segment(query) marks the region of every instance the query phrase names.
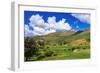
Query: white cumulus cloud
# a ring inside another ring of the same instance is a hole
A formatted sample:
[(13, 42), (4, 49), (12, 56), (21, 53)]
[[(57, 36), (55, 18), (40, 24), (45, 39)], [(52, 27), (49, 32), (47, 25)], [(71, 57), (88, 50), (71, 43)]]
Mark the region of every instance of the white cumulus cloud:
[(29, 25), (27, 25), (25, 24), (24, 28), (24, 32), (25, 36), (33, 36), (33, 31), (29, 29)]
[(38, 14), (34, 15), (32, 15), (29, 20), (30, 20), (30, 26), (34, 27), (35, 26), (42, 28), (48, 27), (47, 26), (44, 21), (42, 17), (43, 16), (41, 16)]
[[(38, 14), (34, 15), (32, 15), (29, 20), (30, 20), (30, 22), (27, 26), (25, 23), (25, 30), (24, 28), (25, 32), (25, 36), (36, 36), (47, 35), (47, 34), (56, 32), (56, 30), (71, 30), (71, 26), (66, 22), (65, 23), (66, 19), (63, 18), (57, 22), (56, 19), (56, 17), (55, 16), (49, 17), (48, 16), (47, 22), (44, 21), (43, 16), (41, 16)], [(31, 28), (31, 29), (30, 30), (30, 28)]]
[(51, 29), (62, 30), (71, 30), (71, 26), (67, 23), (66, 22), (65, 23), (66, 19), (62, 18), (60, 21), (56, 22), (56, 17), (52, 16), (54, 17), (48, 17), (48, 22), (50, 26)]
[(72, 13), (71, 15), (83, 22), (91, 24), (90, 23), (90, 14), (78, 13)]
[(71, 26), (67, 23), (66, 24), (64, 17), (63, 19), (59, 21), (56, 25), (57, 25), (57, 29), (60, 30), (71, 30)]

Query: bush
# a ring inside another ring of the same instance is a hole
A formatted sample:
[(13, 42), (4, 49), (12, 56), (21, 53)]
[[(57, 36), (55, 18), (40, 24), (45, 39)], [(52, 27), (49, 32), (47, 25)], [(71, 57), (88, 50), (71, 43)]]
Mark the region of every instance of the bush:
[(34, 49), (29, 48), (25, 48), (24, 52), (25, 60), (26, 61), (27, 61), (34, 55), (35, 51)]
[(81, 49), (77, 46), (70, 46), (68, 49), (68, 51), (72, 52), (77, 49)]
[(48, 57), (52, 56), (56, 56), (58, 54), (54, 51), (49, 49), (46, 49), (45, 52), (45, 56)]
[(43, 50), (39, 50), (36, 54), (36, 56), (38, 60), (44, 58), (45, 56), (45, 52)]
[(51, 48), (48, 46), (46, 46), (46, 49)]
[(51, 51), (46, 51), (45, 55), (48, 57), (52, 55), (54, 53)]

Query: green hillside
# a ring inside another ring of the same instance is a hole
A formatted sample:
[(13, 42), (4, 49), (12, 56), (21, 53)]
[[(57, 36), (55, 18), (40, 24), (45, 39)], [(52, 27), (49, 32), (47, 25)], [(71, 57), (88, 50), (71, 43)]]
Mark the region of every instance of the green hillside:
[(88, 30), (80, 32), (66, 31), (53, 33), (43, 36), (29, 37), (25, 37), (25, 51), (24, 53), (25, 57), (25, 61), (35, 61), (50, 60), (65, 60), (70, 59), (68, 60), (73, 59), (85, 59), (90, 58), (90, 31)]

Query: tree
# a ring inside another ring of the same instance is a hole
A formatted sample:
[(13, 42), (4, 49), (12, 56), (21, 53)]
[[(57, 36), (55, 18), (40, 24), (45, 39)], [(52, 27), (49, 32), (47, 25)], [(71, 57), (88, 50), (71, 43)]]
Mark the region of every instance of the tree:
[(37, 45), (38, 43), (38, 47), (41, 49), (44, 49), (45, 47), (45, 40), (41, 39), (42, 40), (38, 40)]
[(38, 49), (43, 49), (45, 46), (45, 41), (43, 39), (39, 40), (33, 39), (35, 38), (27, 37), (26, 36), (24, 43), (25, 48), (24, 51), (25, 60), (28, 61), (31, 57), (35, 55), (36, 56), (37, 56), (37, 52), (41, 51)]
[(25, 47), (24, 52), (25, 60), (28, 61), (34, 54), (35, 56), (35, 54), (38, 49), (36, 45), (36, 43), (34, 39), (32, 38), (27, 37), (26, 39), (25, 37), (24, 46)]

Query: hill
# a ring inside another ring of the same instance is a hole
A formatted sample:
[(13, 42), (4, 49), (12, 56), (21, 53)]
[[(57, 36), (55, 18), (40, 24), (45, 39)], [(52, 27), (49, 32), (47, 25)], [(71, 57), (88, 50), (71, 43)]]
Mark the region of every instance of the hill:
[(48, 44), (52, 44), (56, 43), (54, 44), (61, 43), (70, 43), (72, 41), (79, 39), (83, 39), (83, 38), (87, 40), (90, 40), (90, 31), (88, 30), (84, 31), (83, 31), (79, 33), (71, 31), (57, 32), (49, 34), (44, 36), (39, 36), (33, 38), (37, 40), (43, 39), (44, 40), (46, 40), (44, 41)]

